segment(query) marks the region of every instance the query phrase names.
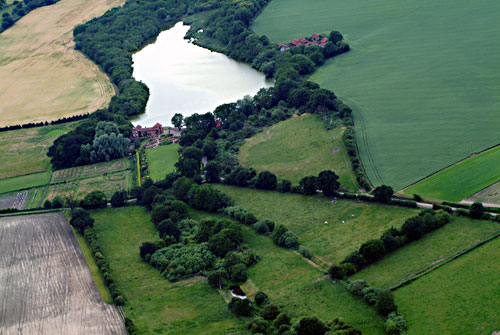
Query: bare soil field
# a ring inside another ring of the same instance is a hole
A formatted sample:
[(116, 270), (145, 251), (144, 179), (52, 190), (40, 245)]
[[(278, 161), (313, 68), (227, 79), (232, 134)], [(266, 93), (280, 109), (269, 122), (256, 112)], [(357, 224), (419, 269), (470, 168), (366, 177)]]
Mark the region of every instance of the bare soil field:
[(94, 335), (127, 334), (122, 321), (115, 307), (103, 302), (94, 282), (77, 241), (64, 215), (59, 213), (23, 216), (15, 216), (0, 218), (0, 334), (5, 335), (34, 334), (61, 335), (96, 334)]
[(15, 208), (20, 210), (24, 208), (28, 195), (27, 191), (23, 192), (21, 192), (16, 194), (10, 195), (3, 197), (0, 198), (0, 209)]
[(0, 35), (0, 104), (0, 126), (32, 122), (49, 121), (62, 117), (91, 112), (106, 106), (115, 92), (113, 86), (105, 74), (93, 63), (82, 54), (74, 50), (72, 31), (74, 27), (102, 14), (108, 9), (123, 4), (123, 0), (62, 0), (55, 4), (37, 9), (25, 16), (13, 26)]

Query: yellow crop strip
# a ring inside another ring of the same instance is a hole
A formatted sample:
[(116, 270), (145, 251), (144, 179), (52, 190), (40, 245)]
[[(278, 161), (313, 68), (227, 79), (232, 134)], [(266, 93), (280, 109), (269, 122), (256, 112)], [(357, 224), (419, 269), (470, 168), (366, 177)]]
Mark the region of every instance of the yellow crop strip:
[(138, 181), (138, 185), (140, 188), (141, 184), (141, 179), (140, 164), (140, 160), (139, 151), (136, 150), (136, 155), (137, 167)]

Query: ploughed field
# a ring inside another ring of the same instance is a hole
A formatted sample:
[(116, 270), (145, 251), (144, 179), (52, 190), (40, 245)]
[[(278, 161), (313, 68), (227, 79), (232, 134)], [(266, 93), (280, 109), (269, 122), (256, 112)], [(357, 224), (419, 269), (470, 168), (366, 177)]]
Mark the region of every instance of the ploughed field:
[(126, 334), (120, 315), (112, 306), (104, 303), (92, 279), (91, 275), (77, 241), (64, 215), (60, 213), (4, 217), (0, 219), (0, 315), (1, 335), (22, 334), (94, 334), (99, 335)]
[(500, 44), (494, 43), (500, 35), (500, 4), (497, 0), (459, 1), (404, 0), (400, 1), (324, 0), (273, 0), (254, 22), (254, 30), (259, 34), (266, 34), (272, 42), (289, 42), (294, 38), (338, 30), (345, 36), (352, 51), (328, 61), (310, 78), (326, 88), (331, 89), (354, 109), (354, 117), (360, 154), (370, 180), (376, 185), (383, 183), (400, 189), (471, 154), (500, 143), (498, 134), (500, 102), (500, 70), (498, 63)]
[(102, 14), (108, 9), (122, 4), (124, 0), (89, 0), (83, 2), (79, 0), (62, 0), (55, 4), (34, 10), (0, 35), (0, 117), (0, 126), (43, 121), (90, 112), (106, 107), (114, 93), (114, 88), (105, 74), (93, 63), (74, 49), (72, 33), (74, 27)]

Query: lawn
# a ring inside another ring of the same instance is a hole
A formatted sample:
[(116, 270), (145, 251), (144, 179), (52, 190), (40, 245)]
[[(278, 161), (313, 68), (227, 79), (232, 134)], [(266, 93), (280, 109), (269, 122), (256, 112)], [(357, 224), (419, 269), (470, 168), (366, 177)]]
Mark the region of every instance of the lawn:
[(404, 314), (409, 328), (408, 335), (424, 334), (428, 335), (439, 334), (468, 334), (489, 335), (499, 330), (500, 320), (499, 306), (500, 302), (499, 288), (500, 284), (500, 269), (498, 265), (498, 258), (493, 255), (500, 255), (500, 239), (496, 239), (424, 276), (411, 284), (395, 291), (396, 303)]
[(0, 114), (0, 126), (19, 124), (31, 122), (49, 121), (63, 117), (81, 114), (107, 107), (115, 90), (107, 76), (93, 63), (82, 54), (74, 49), (74, 45), (72, 32), (74, 27), (102, 14), (108, 9), (123, 4), (124, 0), (111, 0), (107, 1), (93, 0), (86, 1), (74, 0), (62, 0), (52, 5), (34, 10), (20, 20), (13, 26), (0, 35)]
[(498, 65), (500, 44), (491, 42), (499, 39), (500, 4), (497, 0), (455, 1), (451, 7), (449, 2), (425, 0), (384, 1), (344, 0), (273, 0), (254, 21), (253, 28), (259, 35), (266, 34), (272, 42), (289, 42), (295, 38), (338, 30), (345, 36), (353, 50), (328, 61), (310, 79), (333, 91), (353, 108), (360, 154), (370, 180), (376, 185), (383, 183), (400, 189), (449, 165), (500, 142), (497, 131), (500, 127), (500, 69)]
[(358, 189), (354, 174), (342, 140), (343, 129), (339, 127), (327, 132), (324, 127), (323, 122), (317, 115), (306, 114), (299, 116), (295, 116), (285, 121), (280, 122), (266, 129), (254, 136), (246, 140), (244, 145), (240, 149), (238, 156), (239, 161), (245, 166), (254, 168), (258, 171), (269, 170), (281, 178), (288, 179), (297, 185), (301, 178), (311, 175), (315, 175), (324, 170), (333, 170), (339, 176), (339, 180), (343, 189), (354, 191)]
[(350, 253), (356, 250), (366, 241), (370, 239), (379, 238), (383, 232), (392, 226), (400, 227), (406, 219), (417, 214), (417, 210), (405, 208), (343, 200), (338, 200), (332, 205), (331, 200), (321, 195), (313, 196), (306, 196), (294, 194), (283, 194), (276, 192), (217, 185), (218, 189), (230, 195), (236, 204), (248, 209), (260, 219), (268, 218), (287, 227), (299, 236), (300, 243), (310, 248), (313, 253), (320, 261), (328, 264), (339, 263)]
[(45, 127), (22, 129), (0, 132), (0, 155), (2, 158), (2, 164), (0, 164), (0, 179), (50, 170), (50, 158), (46, 156), (48, 149), (56, 138), (72, 129), (75, 123), (65, 123), (67, 124), (44, 126)]
[(500, 160), (500, 146), (493, 148), (453, 165), (452, 166), (437, 173), (404, 190), (404, 193), (411, 195), (416, 193), (427, 199), (438, 200), (459, 201), (464, 199), (499, 181), (500, 179), (500, 167), (498, 163)]
[(148, 169), (149, 175), (151, 179), (157, 181), (165, 178), (166, 174), (174, 171), (174, 165), (177, 161), (178, 155), (179, 144), (171, 144), (169, 145), (162, 145), (155, 148), (146, 149), (146, 155), (148, 162)]
[(435, 231), (428, 234), (423, 238), (408, 245), (386, 256), (380, 261), (375, 263), (354, 275), (351, 279), (364, 279), (373, 286), (378, 287), (390, 287), (395, 285), (407, 278), (418, 270), (445, 259), (450, 256), (466, 248), (476, 244), (481, 240), (493, 233), (500, 230), (500, 224), (496, 222), (474, 220), (463, 217), (453, 217), (453, 221), (445, 226)]
[[(292, 316), (292, 322), (297, 321), (300, 316), (316, 316), (325, 321), (338, 317), (343, 317), (345, 321), (362, 330), (364, 334), (374, 335), (379, 334), (384, 334), (382, 318), (376, 314), (374, 309), (365, 304), (359, 299), (350, 294), (346, 289), (339, 284), (332, 283), (323, 271), (317, 269), (296, 252), (275, 246), (269, 237), (257, 234), (254, 230), (248, 227), (243, 227), (245, 243), (261, 257), (260, 261), (255, 265), (249, 268), (248, 273), (250, 279), (242, 286), (243, 290), (252, 298), (259, 289), (269, 295), (272, 301)], [(198, 218), (214, 216), (206, 213), (193, 211), (191, 215)]]
[(232, 333), (244, 328), (243, 323), (234, 317), (229, 311), (226, 304), (220, 295), (206, 283), (205, 279), (197, 278), (173, 283), (169, 282), (161, 276), (160, 272), (142, 261), (139, 256), (139, 246), (146, 241), (156, 240), (158, 236), (157, 231), (149, 219), (150, 215), (143, 207), (127, 207), (118, 209), (108, 209), (92, 212), (103, 253), (109, 263), (114, 278), (127, 301), (123, 311), (132, 319), (138, 329), (138, 334), (212, 334), (216, 335)]
[(0, 179), (0, 193), (7, 193), (18, 190), (22, 190), (42, 186), (47, 185), (49, 181), (51, 172), (49, 171), (42, 172), (36, 173), (15, 177)]

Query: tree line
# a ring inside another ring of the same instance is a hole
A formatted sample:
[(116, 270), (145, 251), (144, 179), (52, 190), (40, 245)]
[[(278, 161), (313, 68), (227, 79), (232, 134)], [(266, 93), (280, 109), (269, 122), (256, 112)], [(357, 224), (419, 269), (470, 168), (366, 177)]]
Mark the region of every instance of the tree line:
[[(31, 11), (37, 8), (54, 4), (60, 0), (27, 0), (19, 1), (17, 0), (12, 3), (13, 8), (10, 13), (5, 11), (2, 15), (2, 21), (0, 27), (0, 33), (4, 31), (14, 25), (14, 23), (26, 15)], [(0, 9), (4, 8), (8, 6), (5, 0), (0, 0)]]

